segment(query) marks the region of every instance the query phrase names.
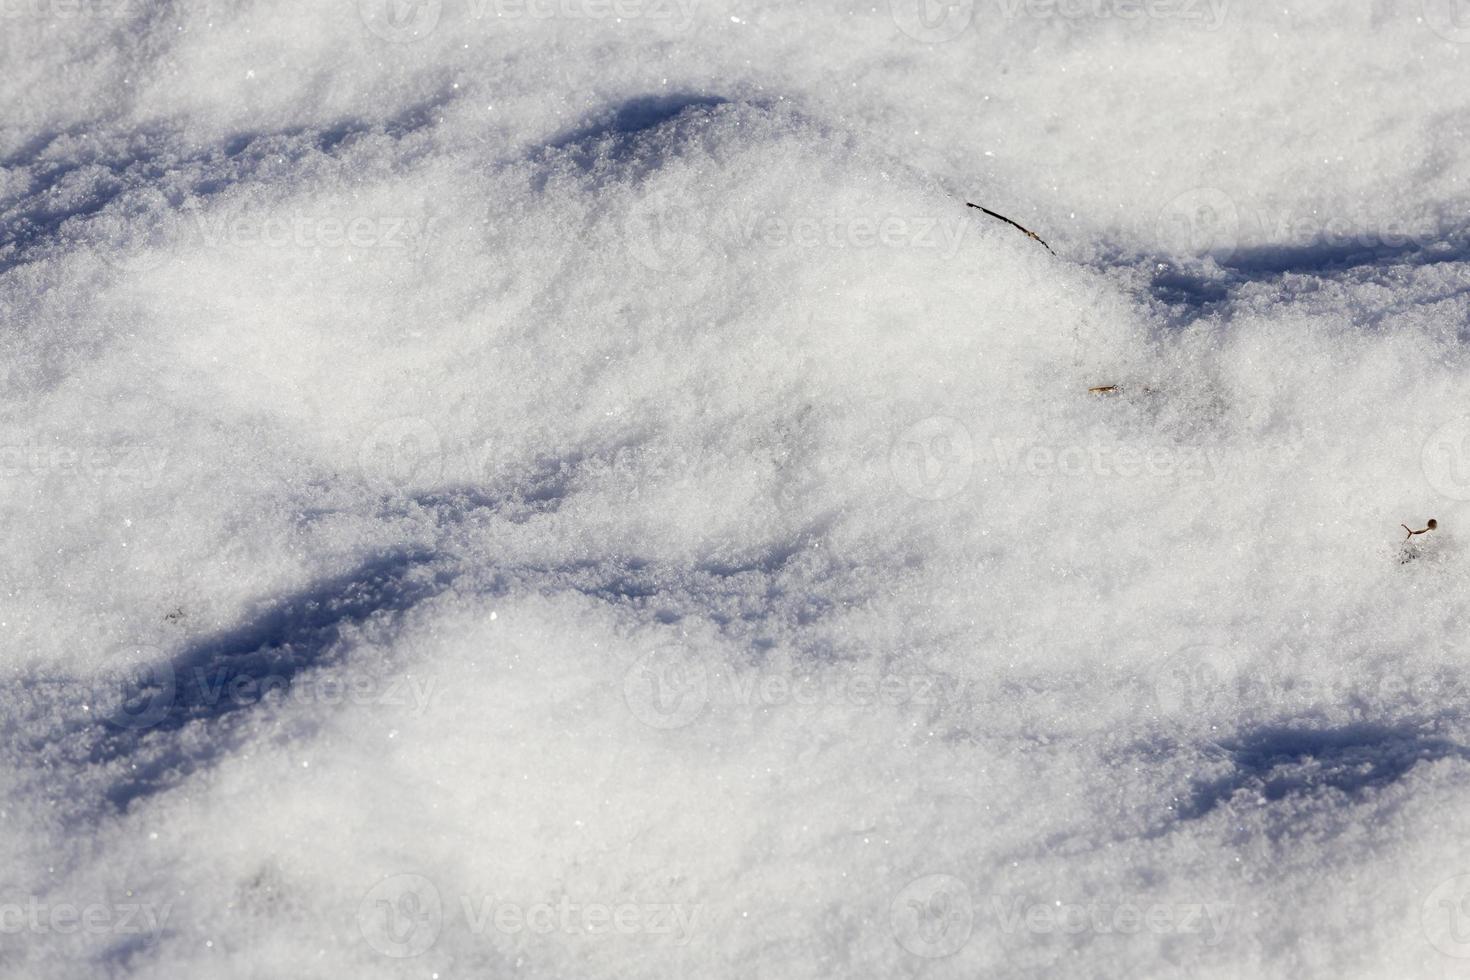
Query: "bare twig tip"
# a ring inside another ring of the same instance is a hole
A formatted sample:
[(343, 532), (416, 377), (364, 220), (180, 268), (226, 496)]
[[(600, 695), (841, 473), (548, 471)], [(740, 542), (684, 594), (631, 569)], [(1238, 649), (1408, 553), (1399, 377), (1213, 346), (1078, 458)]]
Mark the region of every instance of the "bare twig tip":
[(967, 206), (978, 210), (987, 215), (1004, 222), (1016, 228), (1045, 247), (1050, 254), (1056, 254), (1051, 248), (1040, 236), (1011, 219), (991, 210), (971, 202), (966, 202)]

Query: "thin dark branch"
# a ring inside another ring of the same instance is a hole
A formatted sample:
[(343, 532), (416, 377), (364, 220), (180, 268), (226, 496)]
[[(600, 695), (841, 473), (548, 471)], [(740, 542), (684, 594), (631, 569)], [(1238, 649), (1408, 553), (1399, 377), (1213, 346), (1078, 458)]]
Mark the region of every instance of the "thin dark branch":
[(974, 203), (966, 202), (967, 206), (977, 209), (987, 215), (1002, 221), (1018, 229), (1031, 238), (1042, 244), (1052, 255), (1056, 254), (1051, 248), (1040, 236), (1011, 219)]

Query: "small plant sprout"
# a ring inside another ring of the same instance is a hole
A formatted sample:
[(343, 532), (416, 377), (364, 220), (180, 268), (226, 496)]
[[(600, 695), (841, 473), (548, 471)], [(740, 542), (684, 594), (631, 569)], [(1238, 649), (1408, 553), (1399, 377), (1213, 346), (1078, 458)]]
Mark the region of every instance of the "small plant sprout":
[(1416, 535), (1421, 535), (1437, 528), (1437, 521), (1431, 517), (1424, 528), (1417, 530), (1410, 529), (1408, 525), (1400, 524), (1406, 532), (1406, 541)]

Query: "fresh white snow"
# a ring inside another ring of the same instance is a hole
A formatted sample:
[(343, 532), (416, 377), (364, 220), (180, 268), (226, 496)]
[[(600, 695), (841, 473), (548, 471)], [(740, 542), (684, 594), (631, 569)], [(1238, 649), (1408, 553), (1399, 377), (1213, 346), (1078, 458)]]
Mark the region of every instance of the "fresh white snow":
[[(894, 0), (877, 4), (716, 0), (0, 0), (0, 977), (1433, 977), (1470, 975), (1470, 643), (1470, 211), (1470, 7), (1460, 0)], [(971, 200), (1036, 231), (1049, 249), (964, 202)]]

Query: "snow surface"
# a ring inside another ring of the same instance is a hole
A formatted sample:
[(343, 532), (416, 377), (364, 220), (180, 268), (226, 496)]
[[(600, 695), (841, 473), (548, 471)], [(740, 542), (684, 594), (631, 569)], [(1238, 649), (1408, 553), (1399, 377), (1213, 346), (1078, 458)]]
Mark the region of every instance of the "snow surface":
[[(1462, 0), (994, 0), (768, 3), (751, 0), (0, 0), (0, 637), (0, 977), (1426, 977), (1470, 975), (1470, 573), (1456, 542), (1470, 518), (1470, 12)], [(1040, 233), (1048, 249), (963, 203), (987, 206)]]

